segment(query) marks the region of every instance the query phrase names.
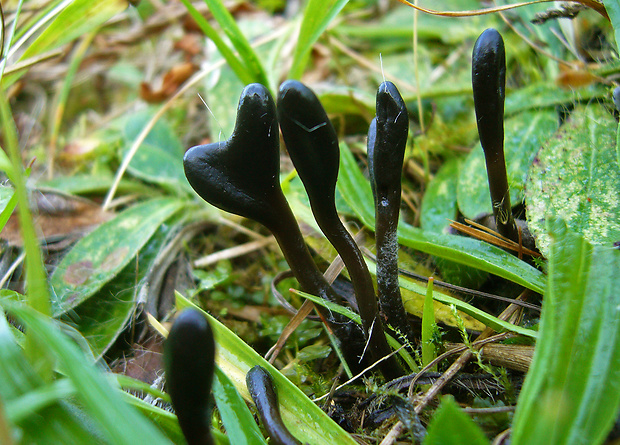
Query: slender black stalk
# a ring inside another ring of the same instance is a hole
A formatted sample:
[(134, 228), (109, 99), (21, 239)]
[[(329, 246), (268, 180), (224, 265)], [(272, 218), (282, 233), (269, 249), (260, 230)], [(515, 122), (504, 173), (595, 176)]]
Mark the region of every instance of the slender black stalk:
[(413, 342), (414, 335), (403, 304), (398, 281), (398, 249), (397, 230), (401, 198), (401, 176), (408, 131), (409, 121), (406, 106), (396, 87), (390, 82), (383, 82), (378, 89), (376, 101), (376, 118), (371, 125), (369, 132), (368, 156), (371, 179), (375, 201), (375, 229), (377, 256), (377, 282), (380, 306), (390, 325)]
[(182, 431), (189, 445), (213, 445), (213, 440), (210, 430), (211, 420), (211, 412), (209, 401), (214, 369), (215, 345), (211, 329), (205, 317), (198, 311), (194, 309), (186, 309), (178, 315), (170, 331), (164, 347), (164, 353), (166, 376), (166, 385)]
[[(288, 80), (280, 86), (277, 107), (278, 118), (287, 149), (307, 192), (313, 213), (320, 228), (340, 255), (350, 274), (365, 334), (369, 345), (368, 349), (374, 362), (392, 353), (386, 340), (381, 319), (378, 315), (377, 301), (371, 276), (359, 248), (339, 218), (335, 203), (335, 192), (339, 166), (339, 147), (336, 132), (319, 100), (311, 90), (298, 81)], [(395, 357), (380, 363), (380, 369), (386, 378), (391, 379), (402, 375), (402, 371)]]
[(489, 28), (480, 35), (474, 46), (472, 57), (472, 80), (475, 109), (480, 140), (484, 152), (493, 211), (498, 232), (502, 235), (516, 242), (519, 238), (518, 231), (512, 214), (504, 154), (504, 110), (506, 65), (504, 44), (501, 36), (497, 30)]
[[(226, 141), (193, 147), (185, 153), (184, 162), (185, 173), (193, 189), (206, 201), (225, 211), (255, 220), (266, 226), (274, 235), (293, 273), (304, 291), (333, 302), (339, 301), (339, 297), (326, 281), (312, 259), (292, 212), (282, 192), (279, 181), (279, 134), (274, 101), (266, 88), (258, 83), (246, 87), (241, 95), (235, 129), (230, 139)], [(317, 309), (328, 322), (340, 342), (347, 345), (343, 352), (351, 369), (360, 370), (359, 358), (364, 348), (363, 333), (354, 323), (317, 305)]]
[(300, 441), (294, 437), (284, 424), (281, 417), (277, 394), (269, 371), (258, 365), (249, 370), (246, 376), (246, 383), (251, 396), (257, 409), (261, 422), (272, 442), (277, 445), (301, 445)]

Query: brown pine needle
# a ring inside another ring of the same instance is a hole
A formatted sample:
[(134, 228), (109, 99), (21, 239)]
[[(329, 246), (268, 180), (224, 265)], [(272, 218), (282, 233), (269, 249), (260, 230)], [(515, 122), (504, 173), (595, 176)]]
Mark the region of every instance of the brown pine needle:
[(451, 221), (450, 226), (456, 230), (472, 237), (489, 243), (497, 246), (535, 257), (541, 257), (543, 256), (539, 253), (524, 247), (518, 243), (515, 242), (486, 227), (474, 222), (470, 220), (466, 220), (467, 223), (472, 225), (473, 227), (455, 221)]

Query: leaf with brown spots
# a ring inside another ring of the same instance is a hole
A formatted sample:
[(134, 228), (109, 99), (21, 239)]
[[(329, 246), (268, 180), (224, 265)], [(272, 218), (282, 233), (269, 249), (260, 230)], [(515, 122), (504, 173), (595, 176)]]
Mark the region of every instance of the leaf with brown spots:
[(90, 297), (116, 276), (131, 260), (152, 236), (160, 225), (183, 206), (183, 202), (175, 199), (162, 198), (152, 200), (133, 206), (99, 227), (77, 243), (62, 260), (51, 277), (53, 292), (52, 306), (54, 315), (59, 315), (77, 306)]

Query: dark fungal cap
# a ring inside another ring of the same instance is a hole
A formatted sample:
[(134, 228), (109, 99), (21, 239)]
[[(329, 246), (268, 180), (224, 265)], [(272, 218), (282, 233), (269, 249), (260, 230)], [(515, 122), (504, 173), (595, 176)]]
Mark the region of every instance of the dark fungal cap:
[(267, 89), (262, 84), (251, 84), (244, 89), (240, 98), (236, 123), (232, 136), (226, 141), (192, 147), (184, 156), (184, 168), (187, 179), (196, 192), (206, 201), (223, 210), (256, 220), (269, 226), (275, 213), (272, 203), (279, 204), (282, 199), (279, 183), (279, 134), (274, 101)]

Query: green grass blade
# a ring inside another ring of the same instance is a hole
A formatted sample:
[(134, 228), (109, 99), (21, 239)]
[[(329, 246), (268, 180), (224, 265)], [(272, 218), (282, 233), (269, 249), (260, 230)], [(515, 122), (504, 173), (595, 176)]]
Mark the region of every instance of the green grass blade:
[(620, 318), (619, 314), (620, 302), (620, 250), (591, 245), (580, 235), (570, 232), (563, 223), (555, 220), (549, 226), (553, 241), (550, 248), (548, 287), (545, 296), (538, 343), (531, 366), (518, 401), (511, 441), (514, 445), (596, 444), (602, 443), (617, 417), (620, 404)]
[[(429, 254), (473, 267), (500, 276), (542, 294), (545, 284), (545, 277), (541, 272), (510, 254), (494, 246), (475, 239), (427, 232), (402, 222), (399, 226), (399, 243), (403, 245)], [(341, 144), (341, 157), (340, 174), (338, 180), (338, 188), (347, 202), (366, 226), (374, 231), (374, 205), (370, 185), (361, 172), (346, 144)]]
[(428, 427), (428, 433), (423, 443), (425, 445), (460, 445), (464, 444), (473, 445), (488, 445), (489, 442), (482, 431), (467, 414), (462, 411), (451, 396), (447, 396), (442, 399), (440, 407), (435, 413)]
[(42, 256), (29, 205), (28, 194), (22, 166), (16, 128), (8, 101), (5, 95), (4, 85), (0, 84), (0, 118), (5, 147), (9, 154), (12, 164), (13, 180), (19, 213), (20, 227), (26, 255), (27, 287), (28, 300), (31, 307), (44, 314), (50, 314), (50, 307), (46, 273), (43, 265)]
[(54, 403), (63, 398), (66, 398), (75, 394), (75, 389), (69, 379), (60, 379), (46, 385), (41, 386), (26, 393), (20, 397), (11, 401), (6, 404), (7, 417), (11, 422), (16, 424), (20, 423), (33, 414), (38, 412), (45, 407)]
[(185, 444), (185, 439), (179, 425), (176, 415), (169, 411), (165, 410), (127, 392), (123, 391), (121, 394), (124, 400), (130, 405), (136, 408), (157, 425), (162, 432), (175, 444)]
[(309, 443), (315, 445), (356, 444), (354, 439), (331, 419), (298, 388), (231, 331), (208, 313), (203, 311), (181, 295), (177, 293), (177, 308), (193, 307), (203, 312), (210, 322), (216, 341), (216, 362), (219, 367), (233, 383), (237, 390), (245, 400), (251, 401), (245, 382), (246, 372), (255, 365), (259, 365), (267, 369), (272, 377), (279, 396), (282, 417), (285, 424), (296, 436), (303, 443)]
[(62, 45), (78, 38), (97, 28), (115, 15), (123, 11), (128, 5), (127, 0), (102, 0), (95, 2), (88, 0), (74, 0), (67, 7), (62, 10), (42, 33), (28, 47), (19, 60), (24, 60), (35, 55), (39, 54)]
[[(65, 391), (65, 383), (47, 385), (37, 373), (19, 345), (18, 332), (7, 323), (4, 313), (0, 312), (0, 398), (4, 411), (2, 422), (3, 430), (0, 434), (0, 443), (18, 443), (8, 438), (20, 437), (19, 443), (53, 444), (78, 443), (93, 443), (101, 438), (94, 435), (93, 421), (70, 399), (60, 400), (60, 396), (74, 391)], [(65, 378), (62, 382), (69, 382)]]
[(31, 308), (22, 305), (9, 303), (5, 307), (25, 325), (29, 333), (45, 346), (48, 354), (56, 359), (59, 367), (72, 383), (76, 390), (76, 395), (81, 402), (86, 412), (90, 414), (110, 443), (129, 445), (139, 443), (159, 444), (168, 443), (158, 430), (141, 415), (123, 401), (119, 389), (111, 386), (109, 380), (96, 368), (94, 363), (85, 358), (84, 354), (72, 340), (62, 333), (60, 329), (49, 319)]
[(210, 11), (239, 54), (240, 59), (244, 62), (245, 68), (252, 78), (252, 82), (260, 83), (269, 88), (268, 78), (262, 65), (258, 57), (248, 41), (239, 28), (234, 18), (223, 4), (221, 0), (204, 0), (208, 6)]
[(218, 33), (208, 22), (196, 8), (191, 4), (189, 0), (181, 0), (186, 7), (189, 13), (208, 38), (211, 39), (218, 49), (220, 53), (237, 76), (244, 84), (249, 84), (254, 82), (254, 77), (248, 72), (244, 63), (225, 42)]
[(4, 208), (0, 214), (0, 231), (4, 229), (5, 226), (17, 205), (17, 196), (14, 192)]
[(320, 36), (327, 28), (332, 21), (348, 2), (348, 0), (308, 0), (303, 16), (298, 39), (295, 49), (292, 67), (289, 74), (289, 78), (294, 79), (300, 79), (307, 64), (312, 47), (316, 42)]
[[(434, 280), (430, 278), (427, 285), (427, 291), (424, 303), (421, 332), (422, 365), (426, 367), (432, 360), (436, 358), (436, 353), (434, 344), (431, 342), (435, 324), (435, 317), (433, 301), (433, 288)], [(436, 365), (431, 370), (432, 371), (436, 371)]]
[[(434, 300), (446, 305), (454, 305), (460, 311), (470, 316), (498, 332), (513, 332), (531, 338), (537, 338), (538, 334), (536, 331), (511, 324), (481, 310), (463, 301), (456, 298), (434, 290), (432, 296)], [(402, 288), (421, 294), (425, 292), (425, 287), (405, 277), (399, 277), (399, 283)]]
[(235, 444), (242, 445), (258, 445), (262, 444), (267, 445), (259, 428), (245, 402), (228, 377), (216, 366), (213, 384), (213, 394), (223, 423), (230, 441)]

